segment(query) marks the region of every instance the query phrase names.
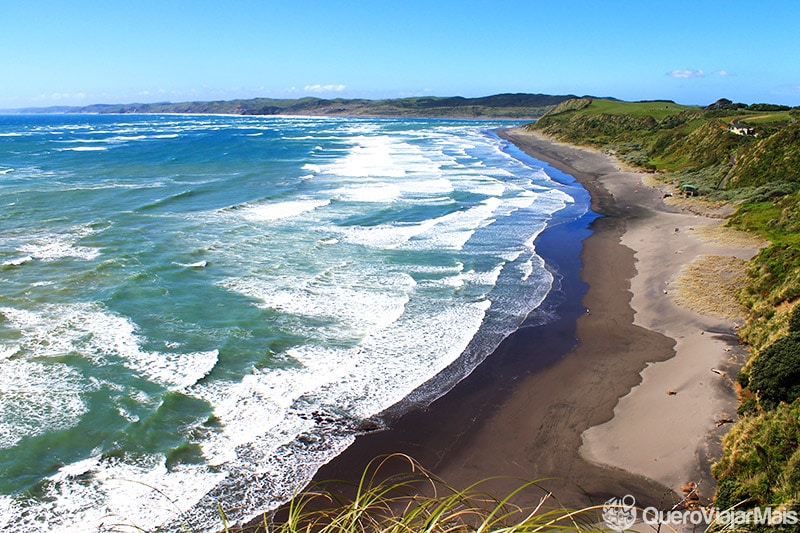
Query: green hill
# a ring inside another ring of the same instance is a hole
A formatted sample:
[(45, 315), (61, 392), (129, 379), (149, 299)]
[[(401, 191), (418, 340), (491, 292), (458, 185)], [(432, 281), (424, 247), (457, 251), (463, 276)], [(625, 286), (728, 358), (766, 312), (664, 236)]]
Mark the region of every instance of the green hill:
[(571, 99), (573, 95), (512, 94), (508, 93), (476, 98), (452, 97), (419, 97), (377, 100), (359, 99), (325, 99), (308, 97), (299, 99), (281, 99), (261, 98), (203, 102), (110, 104), (97, 104), (83, 107), (67, 108), (26, 109), (18, 111), (27, 113), (48, 112), (96, 113), (105, 114), (153, 113), (262, 115), (358, 116), (442, 118), (484, 118), (535, 119), (540, 117), (563, 101)]
[[(616, 100), (581, 98), (564, 101), (529, 127), (568, 142), (604, 149), (641, 168), (674, 174), (683, 182), (691, 182), (713, 198), (731, 199), (744, 198), (756, 188), (774, 182), (800, 182), (800, 143), (798, 137), (800, 110), (764, 104), (697, 107), (679, 105), (669, 101), (623, 102)], [(752, 127), (752, 135), (737, 135), (731, 130), (734, 125)]]

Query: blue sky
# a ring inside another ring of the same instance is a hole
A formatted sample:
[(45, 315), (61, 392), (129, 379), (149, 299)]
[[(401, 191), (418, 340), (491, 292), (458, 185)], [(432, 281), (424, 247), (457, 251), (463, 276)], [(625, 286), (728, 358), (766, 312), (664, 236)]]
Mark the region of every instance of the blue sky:
[(33, 106), (228, 99), (257, 97), (294, 98), (304, 96), (386, 98), (420, 95), (479, 96), (508, 92), (612, 96), (628, 100), (671, 99), (684, 104), (708, 104), (722, 97), (747, 103), (766, 102), (800, 105), (800, 2), (795, 0), (751, 1), (681, 0), (669, 2), (630, 1), (506, 0), (309, 1), (243, 0), (33, 1), (0, 0), (0, 73), (0, 109)]

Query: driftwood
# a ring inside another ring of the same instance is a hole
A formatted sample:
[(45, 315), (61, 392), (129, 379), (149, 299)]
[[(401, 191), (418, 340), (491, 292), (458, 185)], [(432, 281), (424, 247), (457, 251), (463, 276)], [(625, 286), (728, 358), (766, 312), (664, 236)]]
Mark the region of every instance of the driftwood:
[(691, 481), (684, 485), (680, 486), (681, 490), (685, 495), (682, 501), (677, 505), (681, 507), (681, 505), (687, 509), (693, 509), (701, 507), (698, 486), (695, 482)]

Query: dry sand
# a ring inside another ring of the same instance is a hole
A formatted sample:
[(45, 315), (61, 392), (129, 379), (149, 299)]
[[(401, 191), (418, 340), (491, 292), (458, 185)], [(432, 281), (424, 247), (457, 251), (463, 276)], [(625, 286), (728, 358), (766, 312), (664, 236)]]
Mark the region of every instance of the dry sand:
[[(676, 303), (676, 279), (683, 269), (702, 255), (709, 255), (749, 259), (758, 250), (751, 245), (745, 247), (713, 243), (694, 234), (709, 235), (700, 228), (719, 227), (723, 221), (684, 211), (670, 212), (668, 206), (656, 204), (647, 220), (630, 220), (621, 243), (634, 250), (637, 274), (631, 279), (632, 306), (636, 313), (634, 323), (663, 334), (676, 341), (674, 358), (649, 366), (642, 374), (643, 382), (619, 401), (612, 420), (583, 432), (582, 454), (591, 460), (617, 466), (658, 481), (674, 489), (690, 480), (704, 482), (706, 495), (713, 491), (713, 483), (708, 477), (708, 467), (718, 453), (718, 422), (735, 419), (736, 404), (731, 380), (735, 375), (732, 365), (742, 359), (734, 328), (742, 321), (741, 317), (722, 319), (694, 312)], [(627, 173), (605, 175), (600, 181), (616, 197), (630, 195), (631, 182), (638, 177)], [(639, 186), (637, 195), (663, 197), (662, 189)], [(712, 292), (709, 296), (723, 299), (725, 295)], [(642, 203), (651, 204), (652, 198)]]

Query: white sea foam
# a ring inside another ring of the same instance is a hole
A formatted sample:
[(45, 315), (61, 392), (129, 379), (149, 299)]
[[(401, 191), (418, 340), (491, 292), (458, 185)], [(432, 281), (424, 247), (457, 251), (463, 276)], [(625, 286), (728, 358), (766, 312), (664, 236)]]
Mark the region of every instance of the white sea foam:
[(197, 262), (189, 263), (183, 263), (177, 262), (173, 264), (186, 268), (195, 268), (199, 269), (207, 267), (208, 263), (206, 260), (202, 260)]
[(483, 202), (464, 211), (460, 211), (418, 223), (408, 224), (382, 224), (377, 226), (344, 228), (345, 239), (349, 242), (385, 249), (399, 248), (404, 249), (438, 249), (461, 250), (476, 230), (492, 223), (492, 214), (502, 202), (496, 198), (489, 198)]
[(358, 226), (343, 228), (344, 238), (347, 242), (369, 246), (377, 248), (391, 249), (396, 248), (407, 242), (412, 238), (437, 225), (437, 219), (430, 219), (423, 222), (417, 223), (390, 223), (367, 227)]
[[(167, 469), (163, 457), (150, 457), (136, 464), (128, 463), (113, 459), (107, 460), (88, 459), (59, 472), (47, 480), (43, 488), (44, 497), (36, 502), (0, 500), (0, 505), (5, 507), (4, 518), (16, 527), (15, 531), (69, 533), (85, 533), (103, 531), (132, 533), (144, 530), (156, 530), (181, 510), (188, 508), (199, 500), (209, 488), (224, 478), (224, 474), (210, 472), (206, 469), (190, 466)], [(221, 529), (221, 524), (212, 521), (205, 525), (204, 531)], [(74, 475), (81, 470), (83, 475)]]
[(100, 151), (104, 151), (109, 148), (105, 146), (77, 146), (73, 147), (58, 149), (58, 151), (72, 151), (79, 152)]
[(527, 281), (534, 272), (534, 267), (532, 259), (526, 261), (519, 266), (519, 269), (521, 273), (521, 281)]
[(497, 197), (502, 196), (505, 191), (506, 191), (507, 185), (494, 178), (486, 176), (477, 176), (471, 179), (465, 179), (460, 182), (461, 186), (466, 190), (473, 193)]
[(441, 163), (432, 160), (419, 148), (391, 137), (383, 135), (354, 137), (350, 140), (355, 144), (345, 156), (327, 164), (317, 166), (317, 171), (347, 178), (369, 177), (400, 178), (413, 174), (436, 175), (441, 172)]
[(87, 410), (81, 396), (92, 387), (83, 379), (77, 371), (61, 363), (44, 363), (22, 359), (14, 359), (4, 360), (0, 358), (0, 448), (9, 448), (24, 438), (69, 428), (75, 425)]
[(93, 260), (101, 254), (98, 249), (77, 244), (79, 240), (95, 232), (87, 226), (76, 226), (63, 233), (44, 233), (34, 234), (27, 238), (27, 243), (19, 246), (18, 251), (25, 254), (31, 258), (46, 261), (52, 261), (64, 258), (72, 258), (84, 260)]
[[(88, 138), (86, 139), (76, 138), (67, 139), (56, 142), (65, 143), (84, 143), (86, 144), (97, 143), (118, 144), (130, 141), (143, 140), (149, 137), (145, 135), (114, 135), (114, 136), (103, 138)], [(94, 148), (93, 146), (88, 148)]]
[(130, 361), (125, 365), (144, 375), (150, 380), (174, 390), (181, 390), (187, 388), (208, 375), (217, 363), (219, 354), (218, 350), (204, 352), (184, 353), (169, 353), (147, 352), (140, 351), (130, 356)]
[(434, 177), (429, 179), (415, 180), (407, 180), (397, 185), (404, 195), (411, 195), (415, 196), (422, 195), (439, 195), (453, 192), (454, 188), (453, 182), (449, 179), (442, 177)]
[(25, 257), (20, 257), (8, 260), (3, 262), (0, 266), (5, 266), (9, 267), (20, 266), (26, 263), (33, 261), (33, 257), (29, 256), (23, 256)]
[(434, 227), (416, 236), (414, 240), (407, 245), (412, 248), (460, 250), (478, 229), (488, 226), (494, 221), (492, 217), (495, 211), (501, 204), (501, 200), (494, 198), (490, 198), (467, 210), (455, 212), (440, 218)]
[(17, 345), (6, 346), (0, 345), (0, 361), (7, 359), (9, 359), (15, 355), (19, 351), (20, 347)]
[(99, 139), (99, 141), (104, 142), (115, 144), (119, 143), (123, 143), (131, 141), (144, 140), (149, 137), (146, 135), (118, 135), (103, 139)]
[(365, 418), (383, 410), (400, 401), (412, 390), (425, 382), (459, 357), (479, 328), (491, 302), (483, 301), (457, 305), (434, 311), (411, 313), (366, 337), (359, 347), (345, 351), (337, 357), (336, 378), (313, 392), (304, 395), (305, 401), (315, 404), (327, 405), (332, 402), (340, 408), (344, 408), (356, 419)]
[(261, 454), (268, 455), (280, 446), (292, 441), (299, 434), (313, 429), (314, 425), (309, 413), (304, 417), (290, 411), (290, 407), (299, 397), (320, 385), (336, 379), (338, 374), (333, 367), (329, 366), (333, 372), (312, 372), (301, 369), (274, 369), (267, 372), (254, 371), (237, 383), (218, 382), (198, 384), (189, 389), (189, 393), (214, 405), (214, 415), (222, 430), (209, 435), (202, 443), (204, 456), (211, 465), (221, 465), (238, 460), (237, 447), (260, 441)]
[(385, 135), (378, 137), (363, 137), (355, 139), (358, 143), (346, 157), (322, 167), (322, 171), (331, 174), (344, 177), (402, 177), (406, 176), (406, 170), (393, 158), (392, 147), (395, 141)]
[(60, 468), (57, 473), (48, 478), (52, 481), (59, 482), (73, 479), (90, 472), (97, 470), (100, 464), (101, 458), (101, 454), (96, 454), (86, 459), (65, 465)]
[(261, 203), (248, 205), (235, 211), (248, 220), (256, 222), (263, 222), (279, 220), (298, 216), (329, 204), (331, 200), (300, 200), (269, 203)]
[(402, 193), (400, 187), (394, 184), (386, 183), (370, 183), (366, 184), (342, 188), (332, 191), (333, 196), (346, 201), (363, 202), (373, 202), (377, 203), (384, 202), (393, 202), (400, 198)]
[(178, 390), (189, 386), (208, 374), (217, 362), (218, 351), (187, 353), (163, 353), (143, 351), (140, 347), (141, 340), (136, 332), (136, 327), (128, 318), (108, 312), (100, 304), (81, 304), (65, 305), (46, 304), (33, 311), (4, 307), (0, 311), (7, 319), (8, 326), (18, 330), (23, 336), (17, 342), (21, 348), (35, 357), (53, 357), (76, 353), (98, 364), (108, 365), (117, 362), (127, 368), (169, 389)]
[(354, 419), (368, 417), (400, 401), (407, 393), (455, 360), (462, 352), (479, 327), (490, 304), (486, 301), (465, 304), (442, 310), (402, 317), (373, 330), (354, 348), (336, 348), (308, 345), (290, 350), (285, 354), (301, 364), (299, 368), (259, 371), (244, 377), (240, 383), (203, 383), (190, 388), (189, 392), (215, 405), (215, 415), (223, 429), (203, 444), (204, 453), (211, 463), (218, 465), (241, 461), (241, 447), (252, 450), (248, 443), (258, 443), (258, 456), (263, 458), (264, 466), (249, 462), (247, 469), (265, 470), (276, 467), (269, 459), (284, 444), (304, 432), (312, 431), (317, 423), (315, 412), (328, 405), (341, 409)]
[(0, 528), (5, 529), (5, 526), (11, 524), (12, 516), (12, 510), (14, 507), (14, 501), (9, 497), (4, 495), (0, 495)]
[(252, 277), (233, 279), (223, 282), (222, 286), (261, 301), (261, 306), (274, 309), (292, 315), (315, 319), (326, 319), (332, 325), (327, 327), (315, 321), (310, 322), (306, 334), (313, 337), (318, 332), (344, 340), (354, 338), (359, 339), (370, 332), (392, 323), (401, 316), (416, 284), (409, 274), (388, 272), (381, 274), (349, 269), (341, 272), (324, 273), (321, 278), (312, 278), (305, 281), (295, 278), (258, 278)]
[(492, 270), (479, 272), (474, 270), (463, 272), (456, 275), (443, 278), (440, 283), (446, 285), (456, 287), (460, 287), (466, 284), (477, 286), (483, 286), (489, 288), (496, 286), (498, 279), (504, 268), (506, 263), (504, 262), (494, 267)]
[(421, 265), (413, 265), (409, 267), (409, 272), (424, 274), (443, 274), (458, 273), (463, 271), (464, 267), (463, 263), (457, 262), (451, 266), (436, 266), (420, 264)]
[(366, 279), (350, 282), (361, 289), (353, 290), (337, 279), (329, 279), (329, 285), (320, 286), (309, 283), (294, 289), (280, 289), (281, 281), (244, 279), (232, 280), (225, 284), (228, 288), (262, 300), (263, 304), (286, 313), (313, 318), (335, 319), (341, 330), (359, 342), (354, 348), (335, 348), (309, 344), (288, 350), (285, 355), (301, 365), (296, 368), (256, 371), (234, 384), (215, 382), (198, 384), (188, 389), (189, 393), (215, 404), (215, 415), (223, 429), (203, 444), (204, 453), (214, 465), (235, 461), (237, 446), (256, 441), (272, 449), (314, 427), (311, 412), (319, 405), (344, 405), (353, 416), (368, 416), (395, 403), (408, 391), (454, 360), (478, 328), (489, 302), (481, 302), (423, 315), (405, 316), (405, 309), (410, 297), (402, 294), (416, 286), (410, 276), (398, 273), (391, 278), (375, 279), (377, 287), (364, 291)]

